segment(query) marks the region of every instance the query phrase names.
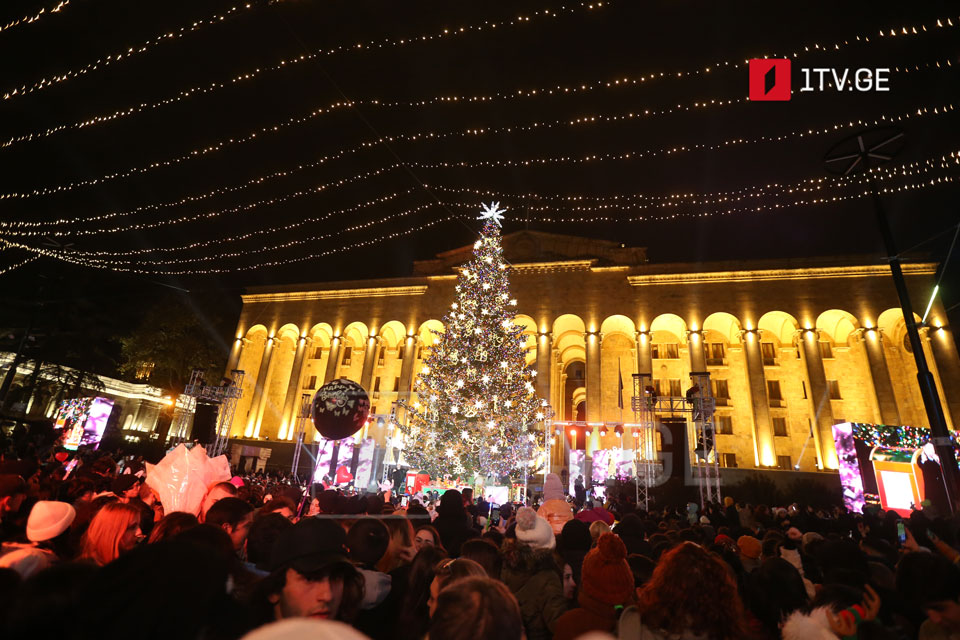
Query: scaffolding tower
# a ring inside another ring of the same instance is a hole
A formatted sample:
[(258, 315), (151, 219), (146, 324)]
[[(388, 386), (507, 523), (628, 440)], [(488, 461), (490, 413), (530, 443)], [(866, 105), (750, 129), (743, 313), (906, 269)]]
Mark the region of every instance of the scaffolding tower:
[(217, 419), (215, 424), (213, 444), (206, 450), (209, 456), (214, 457), (224, 453), (237, 402), (242, 394), (242, 385), (245, 374), (243, 370), (233, 370), (229, 378), (223, 378), (220, 385), (207, 385), (205, 379), (205, 371), (201, 369), (194, 369), (183, 393), (178, 396), (173, 422), (171, 440), (183, 442), (187, 437), (187, 431), (195, 414), (198, 401), (218, 405)]
[(690, 443), (687, 453), (691, 471), (696, 480), (699, 490), (701, 507), (715, 500), (720, 501), (719, 456), (716, 447), (714, 419), (715, 401), (712, 395), (709, 373), (695, 372), (691, 374), (691, 386), (684, 396), (662, 396), (658, 393), (651, 374), (633, 374), (634, 390), (631, 404), (638, 424), (637, 441), (637, 503), (647, 509), (649, 505), (649, 492), (658, 474), (657, 448), (656, 444), (657, 416), (661, 414), (679, 414), (688, 416), (688, 439)]
[[(304, 444), (307, 420), (310, 416), (311, 406), (311, 394), (305, 393), (301, 395), (300, 409), (297, 415), (295, 437), (296, 442), (291, 470), (294, 478), (298, 478), (298, 471), (301, 454)], [(310, 480), (312, 483), (312, 475)]]

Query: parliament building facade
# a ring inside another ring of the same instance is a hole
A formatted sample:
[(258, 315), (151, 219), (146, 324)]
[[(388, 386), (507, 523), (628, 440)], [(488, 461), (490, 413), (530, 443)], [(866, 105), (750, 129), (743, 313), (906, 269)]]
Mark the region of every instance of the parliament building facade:
[[(516, 322), (525, 328), (528, 363), (537, 368), (537, 393), (553, 407), (554, 420), (589, 424), (634, 422), (630, 399), (633, 373), (650, 373), (660, 396), (682, 396), (691, 385), (690, 372), (709, 371), (715, 404), (716, 443), (722, 467), (834, 470), (838, 466), (830, 428), (839, 422), (929, 426), (916, 380), (916, 368), (888, 266), (877, 257), (666, 264), (648, 263), (645, 250), (611, 242), (523, 230), (503, 236), (504, 255), (511, 264), (510, 291), (518, 301)], [(230, 439), (262, 448), (293, 440), (302, 399), (333, 379), (345, 377), (359, 382), (370, 393), (373, 414), (388, 417), (399, 399), (411, 398), (413, 383), (455, 294), (456, 267), (471, 258), (469, 245), (414, 264), (413, 277), (251, 288), (245, 296), (227, 369), (244, 370), (243, 392), (230, 427)], [(960, 423), (960, 359), (942, 308), (937, 300), (921, 333), (925, 357), (933, 373), (950, 429)], [(567, 430), (554, 438), (551, 465), (558, 472), (566, 463), (571, 445), (590, 451), (620, 446), (613, 428), (604, 435), (595, 427), (588, 439), (573, 443)], [(903, 265), (915, 306), (928, 299), (937, 265), (914, 262)], [(364, 429), (381, 447), (390, 448), (394, 436), (390, 421), (373, 419)], [(306, 442), (315, 442), (317, 435), (308, 423)]]

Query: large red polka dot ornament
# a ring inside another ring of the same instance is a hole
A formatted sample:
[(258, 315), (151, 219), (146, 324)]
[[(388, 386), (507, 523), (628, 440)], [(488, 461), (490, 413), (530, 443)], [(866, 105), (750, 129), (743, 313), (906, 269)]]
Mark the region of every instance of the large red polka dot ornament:
[(357, 383), (345, 378), (339, 378), (324, 385), (316, 393), (312, 401), (312, 419), (315, 427), (322, 437), (331, 440), (338, 440), (354, 434), (362, 428), (369, 414), (370, 404), (366, 391)]

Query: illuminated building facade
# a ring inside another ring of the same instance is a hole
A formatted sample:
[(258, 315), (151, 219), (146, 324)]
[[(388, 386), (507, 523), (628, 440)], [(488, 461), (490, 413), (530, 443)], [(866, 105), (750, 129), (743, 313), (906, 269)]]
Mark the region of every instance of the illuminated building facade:
[[(552, 405), (557, 420), (597, 423), (631, 422), (632, 373), (651, 373), (660, 395), (682, 396), (690, 386), (690, 372), (708, 371), (716, 404), (717, 445), (723, 466), (813, 470), (838, 467), (830, 429), (838, 421), (929, 426), (915, 377), (916, 370), (888, 266), (871, 257), (674, 264), (649, 264), (645, 250), (610, 242), (522, 230), (503, 237), (505, 256), (512, 263), (511, 292), (518, 302), (517, 322), (526, 328), (528, 362), (537, 369), (537, 392)], [(230, 433), (233, 439), (271, 442), (291, 440), (300, 399), (338, 376), (355, 380), (370, 392), (374, 413), (389, 415), (396, 400), (411, 396), (413, 383), (444, 312), (454, 298), (455, 267), (470, 257), (469, 245), (414, 264), (412, 277), (253, 288), (245, 296), (228, 368), (247, 372)], [(921, 334), (927, 361), (934, 375), (951, 430), (960, 420), (960, 358), (938, 300)], [(936, 264), (908, 262), (903, 268), (916, 305), (930, 296)], [(390, 446), (390, 420), (368, 424), (366, 435), (382, 446)], [(593, 428), (586, 451), (618, 446), (613, 428), (604, 436)], [(553, 469), (564, 466), (571, 439), (565, 433), (553, 445)], [(622, 406), (617, 395), (623, 378)], [(309, 427), (307, 442), (316, 436)]]

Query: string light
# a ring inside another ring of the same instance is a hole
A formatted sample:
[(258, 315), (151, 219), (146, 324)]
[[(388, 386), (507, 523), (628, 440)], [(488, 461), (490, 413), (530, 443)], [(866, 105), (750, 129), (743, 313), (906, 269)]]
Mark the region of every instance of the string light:
[(39, 256), (33, 255), (28, 257), (22, 261), (8, 266), (0, 270), (0, 275), (10, 272), (25, 265), (30, 263), (39, 258)]
[[(620, 153), (591, 154), (578, 158), (567, 156), (558, 156), (536, 159), (480, 161), (438, 162), (407, 162), (407, 166), (421, 168), (515, 167), (566, 162), (573, 164), (609, 160), (624, 160), (673, 154), (697, 150), (713, 150), (762, 142), (772, 142), (823, 134), (854, 127), (875, 126), (885, 122), (897, 122), (927, 115), (939, 115), (955, 109), (953, 103), (940, 106), (922, 107), (894, 116), (881, 115), (872, 122), (860, 119), (836, 124), (818, 129), (810, 128), (797, 130), (778, 135), (765, 135), (752, 138), (735, 138), (712, 144), (700, 143)], [(38, 189), (25, 193), (12, 193), (0, 194), (0, 199), (13, 198), (24, 199), (56, 193), (68, 192), (83, 186), (91, 186), (118, 179), (146, 173), (158, 168), (172, 166), (235, 143), (235, 139), (229, 139), (201, 149), (194, 150), (177, 157), (119, 171), (94, 178)], [(364, 151), (384, 143), (402, 141), (413, 142), (471, 135), (474, 130), (462, 131), (458, 130), (444, 133), (424, 132), (386, 136), (342, 149), (321, 158), (319, 162), (329, 162)], [(529, 131), (546, 128), (546, 124), (535, 123), (511, 129), (515, 131)], [(257, 134), (251, 133), (245, 140), (253, 139)]]
[[(82, 66), (67, 70), (58, 74), (42, 78), (38, 81), (5, 91), (3, 96), (4, 100), (31, 94), (78, 77), (91, 74), (96, 71), (140, 55), (160, 44), (178, 39), (212, 24), (220, 24), (225, 20), (246, 9), (251, 9), (257, 0), (251, 0), (242, 6), (235, 6), (222, 13), (198, 20), (173, 31), (168, 31), (150, 38), (138, 45), (128, 47), (124, 50), (99, 58)], [(264, 4), (275, 4), (283, 0), (272, 0)], [(68, 3), (62, 1), (61, 6)]]
[[(237, 193), (277, 178), (287, 177), (304, 170), (320, 166), (325, 161), (321, 160), (315, 162), (299, 165), (291, 169), (278, 171), (263, 176), (252, 178), (241, 184), (229, 187), (220, 187), (195, 196), (188, 196), (175, 200), (155, 204), (145, 205), (123, 212), (113, 212), (85, 218), (65, 218), (49, 221), (16, 221), (8, 222), (0, 221), (0, 228), (3, 232), (24, 235), (47, 235), (47, 232), (30, 233), (15, 231), (21, 228), (46, 228), (98, 221), (135, 215), (139, 213), (175, 207), (198, 202), (220, 195), (231, 193)], [(316, 191), (322, 191), (371, 178), (387, 173), (402, 166), (399, 162), (391, 165), (338, 180), (316, 187)]]
[[(150, 223), (126, 224), (118, 226), (76, 230), (35, 230), (23, 231), (14, 227), (6, 228), (0, 222), (0, 229), (4, 234), (25, 237), (47, 236), (52, 237), (98, 235), (135, 230), (142, 230), (177, 225), (202, 220), (208, 220), (225, 215), (250, 211), (261, 206), (278, 204), (298, 198), (323, 192), (332, 186), (326, 183), (313, 188), (297, 190), (291, 193), (218, 210), (184, 216)], [(418, 187), (411, 187), (404, 191), (398, 192), (329, 214), (346, 213), (386, 202), (399, 196), (414, 191)], [(386, 169), (372, 171), (338, 181), (332, 184), (337, 187), (347, 184), (354, 183), (384, 173)], [(95, 219), (111, 218), (120, 215), (132, 215), (128, 213), (107, 214), (84, 220), (61, 220), (56, 222), (67, 224), (88, 222)], [(34, 227), (42, 223), (32, 223)]]
[[(252, 79), (264, 74), (278, 71), (295, 64), (341, 53), (390, 48), (453, 37), (480, 31), (530, 23), (531, 18), (558, 17), (562, 14), (597, 9), (609, 4), (610, 0), (604, 2), (583, 2), (571, 7), (547, 8), (499, 22), (486, 20), (479, 23), (444, 29), (431, 33), (400, 38), (390, 38), (317, 49), (290, 59), (282, 59), (274, 65), (255, 69), (237, 75), (225, 82), (213, 82), (208, 85), (195, 86), (153, 103), (145, 103), (115, 112), (106, 119), (113, 119), (149, 110), (194, 96), (214, 92), (236, 83)], [(121, 53), (101, 58), (82, 67), (64, 72), (50, 78), (45, 78), (29, 86), (25, 85), (4, 93), (5, 100), (25, 95), (94, 71), (109, 64), (141, 53), (160, 42), (180, 37), (205, 25), (220, 22), (229, 14), (240, 10), (237, 6), (225, 14), (194, 23), (177, 31), (158, 35), (137, 48), (133, 47)], [(248, 2), (244, 8), (252, 7)]]
[(587, 154), (583, 156), (549, 156), (537, 158), (467, 161), (407, 162), (410, 167), (426, 169), (437, 168), (522, 167), (557, 164), (578, 164), (654, 157), (701, 150), (715, 150), (764, 142), (776, 142), (794, 138), (800, 138), (826, 134), (845, 129), (873, 126), (893, 122), (900, 122), (929, 115), (941, 115), (955, 110), (955, 104), (947, 104), (931, 107), (921, 107), (892, 116), (882, 115), (872, 120), (856, 119), (820, 128), (805, 128), (777, 135), (764, 135), (751, 138), (731, 138), (718, 143), (698, 143), (690, 145), (665, 146), (660, 148), (617, 153)]
[[(201, 269), (167, 269), (145, 268), (143, 264), (124, 261), (92, 259), (77, 251), (53, 251), (43, 248), (29, 246), (9, 240), (0, 240), (8, 245), (85, 266), (109, 270), (150, 275), (196, 275), (217, 274), (268, 268), (302, 262), (343, 252), (358, 248), (371, 246), (390, 240), (407, 236), (451, 220), (471, 221), (471, 216), (451, 214), (404, 229), (303, 256), (299, 256), (238, 266)], [(683, 218), (699, 218), (737, 213), (756, 213), (793, 206), (832, 203), (869, 196), (870, 192), (865, 190), (855, 194), (799, 200), (790, 204), (760, 205), (748, 207), (733, 207), (723, 211), (680, 212), (656, 217), (646, 216), (635, 216), (631, 218), (602, 216), (557, 217), (533, 216), (528, 219), (539, 222), (558, 223), (638, 222), (652, 220), (673, 220)], [(957, 181), (954, 176), (941, 176), (936, 178), (898, 186), (879, 189), (880, 193), (895, 193), (932, 187)], [(341, 231), (315, 238), (301, 241), (293, 241), (267, 249), (272, 251), (338, 235)], [(264, 248), (230, 253), (230, 257), (240, 257), (264, 252)], [(466, 203), (441, 203), (447, 207), (475, 207)], [(349, 230), (356, 230), (373, 226), (378, 221), (370, 221)], [(152, 260), (145, 264), (153, 265), (157, 263)], [(392, 217), (398, 217), (406, 214), (402, 212)], [(187, 261), (178, 260), (173, 262), (179, 264)], [(428, 203), (424, 209), (435, 203)]]
[(19, 25), (24, 24), (30, 24), (39, 21), (43, 15), (47, 15), (60, 12), (65, 7), (70, 4), (70, 0), (63, 0), (48, 10), (42, 7), (36, 14), (28, 15), (10, 22), (0, 27), (0, 32), (6, 31)]

